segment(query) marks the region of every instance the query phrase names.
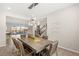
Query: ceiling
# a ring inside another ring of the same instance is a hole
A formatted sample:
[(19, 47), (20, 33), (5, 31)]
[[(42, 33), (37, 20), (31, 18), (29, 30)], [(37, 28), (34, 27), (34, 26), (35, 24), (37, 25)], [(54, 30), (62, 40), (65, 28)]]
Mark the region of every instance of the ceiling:
[(36, 16), (42, 16), (50, 13), (63, 8), (73, 5), (72, 3), (40, 3), (35, 7), (32, 9), (28, 9), (28, 7), (33, 3), (0, 3), (0, 10), (3, 9), (1, 10), (8, 11), (9, 9), (9, 12), (12, 12), (20, 14), (27, 16), (31, 16), (29, 15)]

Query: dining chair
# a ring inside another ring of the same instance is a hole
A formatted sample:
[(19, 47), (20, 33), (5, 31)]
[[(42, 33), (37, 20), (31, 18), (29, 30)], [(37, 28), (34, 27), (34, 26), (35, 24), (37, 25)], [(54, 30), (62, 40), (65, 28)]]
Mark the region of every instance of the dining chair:
[(30, 56), (31, 56), (33, 52), (34, 51), (28, 51), (26, 48), (25, 50), (22, 44), (22, 42), (17, 39), (12, 38), (12, 39), (17, 50), (18, 51), (16, 51), (18, 56), (27, 56), (25, 55)]
[(38, 53), (42, 56), (49, 56), (51, 54), (49, 54), (52, 49), (52, 44), (48, 44), (41, 52)]
[(58, 43), (58, 41), (50, 41), (50, 43), (47, 47), (46, 45), (46, 48), (41, 51), (40, 54), (40, 55), (45, 56), (52, 56), (55, 52), (57, 57), (58, 55), (57, 49)]
[(25, 49), (33, 53), (32, 54), (34, 57), (36, 52), (35, 50), (36, 49), (34, 49), (30, 46), (24, 42), (23, 43), (23, 39), (20, 39), (18, 38), (19, 41), (21, 41), (24, 48)]
[(56, 40), (54, 41), (50, 41), (52, 45), (52, 50), (50, 51), (50, 55), (53, 55), (55, 53), (57, 57), (58, 55), (58, 50), (57, 52), (58, 45), (58, 41)]

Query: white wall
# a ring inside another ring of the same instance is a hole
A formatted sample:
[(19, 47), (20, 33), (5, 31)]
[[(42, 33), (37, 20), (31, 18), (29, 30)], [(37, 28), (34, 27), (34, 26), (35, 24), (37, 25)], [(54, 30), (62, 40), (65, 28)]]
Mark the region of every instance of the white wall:
[(59, 42), (59, 46), (63, 47), (67, 49), (75, 51), (79, 51), (79, 27), (78, 29), (79, 25), (79, 4), (76, 4), (76, 5), (63, 9), (55, 11), (57, 12), (52, 13), (47, 16), (48, 32), (49, 41), (50, 40), (58, 40)]
[(0, 46), (4, 46), (5, 44), (5, 36), (6, 38), (5, 33), (5, 28), (6, 30), (5, 25), (5, 19), (4, 21), (5, 18), (2, 12), (0, 10)]
[(10, 16), (15, 17), (21, 19), (27, 19), (27, 17), (25, 16), (23, 16), (19, 14), (13, 13), (8, 11), (0, 10), (0, 47), (3, 46), (7, 45), (6, 44), (6, 16)]

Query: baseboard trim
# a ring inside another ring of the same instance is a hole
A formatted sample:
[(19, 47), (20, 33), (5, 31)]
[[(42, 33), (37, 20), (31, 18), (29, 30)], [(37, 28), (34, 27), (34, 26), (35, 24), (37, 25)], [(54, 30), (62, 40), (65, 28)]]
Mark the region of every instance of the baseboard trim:
[(66, 50), (71, 52), (79, 54), (79, 51), (74, 50), (70, 49), (60, 46), (58, 46), (58, 47)]
[(6, 44), (0, 44), (0, 47), (6, 46)]
[(0, 45), (0, 47), (7, 46), (5, 45)]

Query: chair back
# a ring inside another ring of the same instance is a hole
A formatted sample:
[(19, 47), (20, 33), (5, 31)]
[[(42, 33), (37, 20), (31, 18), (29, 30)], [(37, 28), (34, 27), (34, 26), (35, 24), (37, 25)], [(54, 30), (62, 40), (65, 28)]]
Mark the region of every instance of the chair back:
[(17, 40), (13, 38), (12, 39), (16, 48), (19, 50), (20, 54), (21, 55), (25, 55), (25, 51), (23, 46), (21, 42), (21, 40), (20, 42), (17, 38)]
[(57, 50), (58, 45), (58, 41), (57, 40), (55, 41), (51, 41), (52, 47), (50, 53), (50, 55), (56, 52)]
[(52, 49), (52, 44), (49, 44), (47, 48), (49, 50), (47, 52), (49, 56)]

